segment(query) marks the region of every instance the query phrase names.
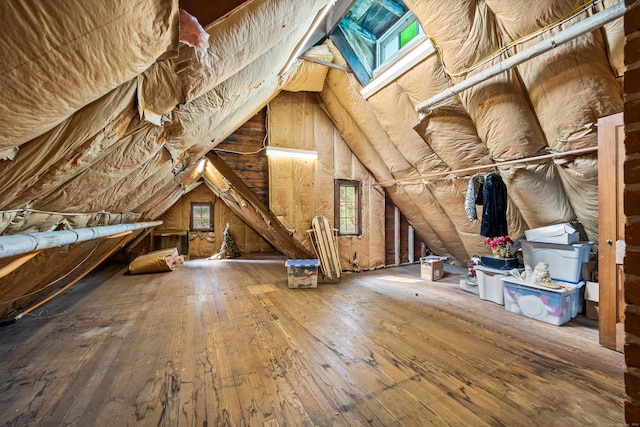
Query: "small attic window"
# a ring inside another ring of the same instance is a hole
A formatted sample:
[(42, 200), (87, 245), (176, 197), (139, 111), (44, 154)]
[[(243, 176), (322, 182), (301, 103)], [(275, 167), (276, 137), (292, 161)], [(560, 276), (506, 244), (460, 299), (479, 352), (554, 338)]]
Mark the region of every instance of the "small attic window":
[(376, 41), (376, 70), (374, 70), (374, 75), (384, 65), (398, 58), (401, 54), (420, 40), (424, 39), (424, 32), (419, 23), (411, 11), (409, 11), (404, 15), (383, 35)]
[(361, 197), (362, 190), (360, 181), (335, 179), (335, 215), (334, 222), (340, 236), (354, 235), (359, 237), (362, 233), (361, 216)]
[(190, 230), (195, 231), (213, 231), (213, 204), (207, 202), (203, 203), (191, 202), (191, 217)]

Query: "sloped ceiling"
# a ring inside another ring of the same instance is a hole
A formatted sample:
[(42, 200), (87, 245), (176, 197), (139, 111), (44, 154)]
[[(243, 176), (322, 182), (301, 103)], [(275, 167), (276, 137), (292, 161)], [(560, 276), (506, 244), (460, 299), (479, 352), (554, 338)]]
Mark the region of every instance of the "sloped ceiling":
[[(74, 227), (122, 221), (157, 219), (189, 188), (197, 162), (267, 103), (292, 78), (299, 64), (284, 70), (329, 0), (255, 0), (243, 2), (185, 2), (183, 11), (177, 0), (113, 1), (106, 4), (76, 0), (58, 4), (29, 0), (0, 3), (0, 15), (4, 25), (0, 87), (0, 233), (10, 234), (53, 229), (64, 221)], [(424, 240), (436, 251), (462, 262), (483, 249), (478, 220), (469, 221), (463, 208), (468, 179), (455, 173), (435, 179), (419, 179), (430, 174), (558, 151), (597, 146), (594, 124), (599, 117), (622, 111), (622, 45), (621, 19), (456, 96), (425, 118), (416, 113), (416, 104), (485, 67), (469, 68), (506, 44), (530, 34), (575, 10), (583, 1), (547, 0), (532, 3), (503, 0), (448, 0), (426, 2), (406, 1), (443, 56), (432, 55), (366, 100), (360, 94), (361, 87), (353, 75), (331, 68), (320, 96), (351, 149), (371, 171)], [(509, 190), (509, 231), (517, 236), (526, 228), (577, 219), (583, 226), (589, 239), (597, 238), (597, 162), (593, 154), (570, 157), (560, 162), (498, 167)], [(608, 2), (596, 2), (562, 26), (570, 25), (600, 11)], [(319, 33), (326, 33), (343, 14), (328, 14)], [(211, 23), (202, 34), (189, 9)], [(329, 40), (325, 42), (339, 64), (346, 66), (341, 54)], [(547, 32), (524, 42), (518, 49), (548, 36)], [(489, 62), (495, 63), (510, 53), (506, 51)]]

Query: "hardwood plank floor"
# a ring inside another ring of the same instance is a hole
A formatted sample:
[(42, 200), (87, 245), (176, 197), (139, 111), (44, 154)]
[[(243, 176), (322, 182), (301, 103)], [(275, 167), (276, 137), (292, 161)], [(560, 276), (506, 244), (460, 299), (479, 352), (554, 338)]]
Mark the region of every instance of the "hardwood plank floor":
[(624, 425), (624, 355), (598, 346), (598, 323), (580, 315), (563, 326), (554, 326), (505, 311), (504, 307), (458, 289), (459, 279), (466, 277), (466, 269), (446, 265), (444, 281), (421, 281), (419, 264), (343, 276), (339, 283), (319, 284), (318, 289), (288, 289), (284, 257), (255, 255), (232, 260), (190, 260), (174, 272), (129, 276), (124, 265), (107, 265), (44, 306), (40, 312), (0, 329), (0, 424), (12, 426), (196, 426), (532, 426)]

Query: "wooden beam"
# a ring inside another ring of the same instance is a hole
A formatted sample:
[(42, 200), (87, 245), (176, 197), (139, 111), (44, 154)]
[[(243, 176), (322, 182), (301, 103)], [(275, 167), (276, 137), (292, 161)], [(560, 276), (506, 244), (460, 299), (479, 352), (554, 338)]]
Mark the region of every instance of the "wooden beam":
[(371, 79), (370, 71), (365, 67), (347, 39), (342, 29), (339, 26), (331, 35), (331, 40), (340, 51), (356, 77), (362, 86), (366, 86)]
[(198, 19), (199, 23), (204, 27), (206, 27), (241, 5), (246, 0), (217, 0), (214, 2), (205, 2), (197, 0), (180, 0), (180, 7)]
[(291, 232), (285, 228), (275, 215), (247, 186), (227, 165), (217, 154), (211, 152), (207, 155), (208, 163), (204, 173), (205, 182), (218, 197), (239, 217), (257, 233), (284, 255), (293, 259), (316, 258), (313, 254), (293, 236)]
[[(375, 46), (377, 40), (376, 36), (365, 28), (361, 26), (357, 23), (347, 18), (344, 18), (339, 25), (343, 30), (346, 33), (363, 40), (366, 42)], [(346, 37), (349, 38), (349, 35)]]
[(11, 262), (7, 265), (1, 268), (0, 269), (0, 278), (4, 277), (18, 268), (34, 257), (42, 251), (35, 251), (21, 257)]
[(400, 212), (398, 206), (394, 207), (394, 250), (395, 258), (394, 265), (400, 265), (401, 261), (400, 246), (401, 248), (400, 239), (401, 232), (400, 229)]
[(394, 15), (398, 17), (402, 17), (403, 16), (405, 12), (403, 8), (396, 2), (389, 0), (378, 0), (377, 3), (384, 8), (390, 12)]

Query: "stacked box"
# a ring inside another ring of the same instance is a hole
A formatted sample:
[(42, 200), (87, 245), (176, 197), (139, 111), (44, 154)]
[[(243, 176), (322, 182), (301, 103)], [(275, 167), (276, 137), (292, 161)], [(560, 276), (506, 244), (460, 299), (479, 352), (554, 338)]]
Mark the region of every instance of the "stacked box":
[(591, 319), (598, 320), (599, 318), (599, 284), (600, 283), (596, 282), (586, 281), (585, 297), (584, 295), (586, 306), (586, 317)]
[(502, 279), (504, 290), (504, 301), (505, 309), (511, 312), (555, 325), (561, 325), (572, 319), (576, 304), (576, 293), (578, 288), (573, 287), (571, 288), (554, 289), (538, 286), (534, 284), (525, 284), (517, 279), (506, 277)]
[(318, 274), (319, 260), (315, 259), (303, 259), (301, 260), (287, 260), (285, 264), (288, 270), (288, 288), (317, 288), (317, 278)]

